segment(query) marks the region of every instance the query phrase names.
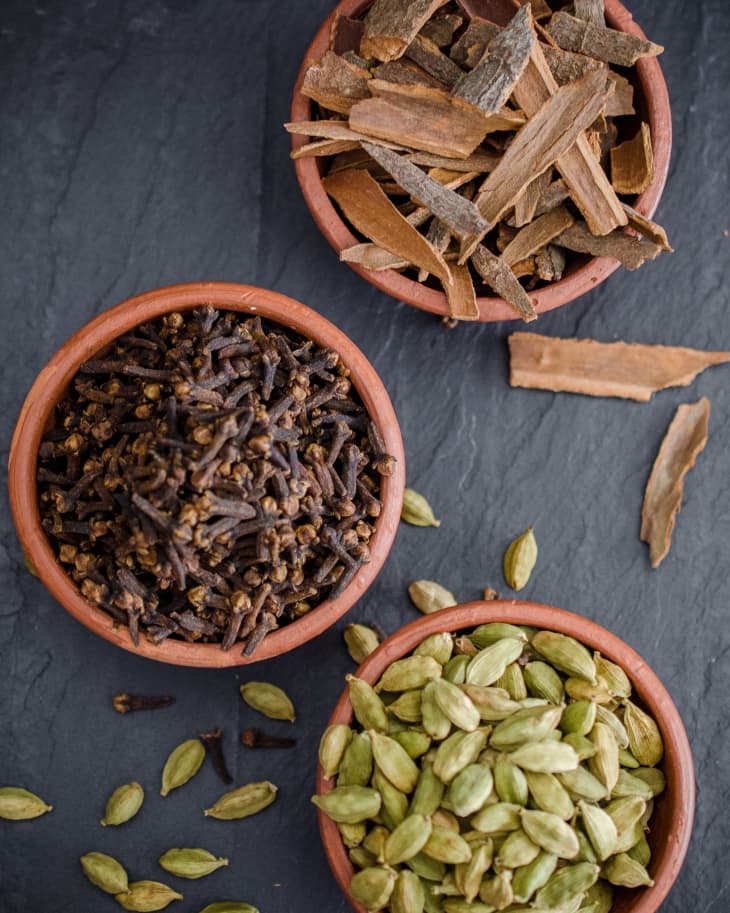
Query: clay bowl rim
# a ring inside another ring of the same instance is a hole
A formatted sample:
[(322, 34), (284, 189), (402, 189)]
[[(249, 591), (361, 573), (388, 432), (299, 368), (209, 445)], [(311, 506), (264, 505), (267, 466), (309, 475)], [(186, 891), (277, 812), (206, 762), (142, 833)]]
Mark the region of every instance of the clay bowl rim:
[[(399, 425), (386, 388), (368, 359), (347, 335), (319, 313), (291, 298), (270, 290), (236, 283), (196, 282), (158, 288), (130, 298), (97, 316), (73, 335), (40, 371), (23, 404), (11, 443), (8, 481), (12, 513), (23, 551), (50, 592), (66, 610), (92, 632), (135, 655), (176, 665), (212, 668), (239, 666), (278, 656), (315, 637), (343, 616), (375, 580), (387, 557), (398, 529), (405, 478), (405, 457)], [(394, 474), (382, 481), (382, 509), (371, 544), (371, 561), (362, 567), (337, 600), (325, 600), (305, 616), (269, 634), (251, 658), (243, 657), (236, 648), (224, 653), (217, 644), (195, 644), (169, 639), (156, 646), (141, 637), (139, 647), (133, 646), (126, 626), (116, 627), (109, 615), (87, 602), (58, 563), (40, 522), (35, 476), (38, 446), (43, 432), (55, 406), (80, 365), (121, 335), (139, 324), (175, 310), (187, 310), (203, 303), (248, 314), (258, 314), (337, 351), (352, 372), (352, 379), (368, 411), (380, 428), (388, 451), (397, 459)]]
[[(657, 721), (665, 744), (665, 756), (662, 766), (669, 786), (660, 801), (671, 803), (662, 816), (674, 825), (666, 837), (668, 847), (657, 868), (651, 867), (654, 887), (625, 892), (616, 913), (655, 913), (668, 894), (681, 868), (690, 842), (695, 806), (695, 780), (692, 753), (682, 719), (667, 690), (648, 664), (626, 643), (595, 622), (569, 611), (548, 605), (517, 600), (496, 600), (491, 602), (476, 601), (463, 604), (419, 618), (401, 628), (383, 642), (357, 670), (356, 675), (374, 685), (388, 664), (410, 653), (426, 636), (445, 631), (452, 632), (495, 621), (529, 625), (570, 635), (621, 665), (628, 674), (637, 695)], [(322, 811), (318, 810), (319, 829), (328, 861), (337, 882), (353, 908), (360, 913), (368, 912), (349, 895), (348, 885), (354, 871), (336, 825)], [(345, 688), (327, 724), (351, 723), (353, 718), (348, 692)], [(336, 781), (326, 779), (318, 763), (316, 782), (317, 794), (330, 792)]]
[[(655, 175), (652, 183), (635, 201), (634, 208), (647, 217), (652, 217), (659, 203), (668, 175), (672, 142), (671, 108), (666, 84), (658, 58), (642, 58), (637, 63), (636, 68), (652, 136)], [(307, 206), (321, 232), (338, 254), (344, 249), (359, 242), (323, 189), (317, 158), (294, 159), (296, 175)], [(619, 268), (619, 261), (608, 257), (594, 257), (573, 269), (561, 280), (529, 293), (538, 314), (560, 307), (593, 289)], [(391, 270), (369, 271), (357, 264), (347, 263), (351, 268), (380, 291), (419, 309), (441, 316), (448, 316), (448, 305), (444, 293)], [(357, 15), (371, 0), (341, 0), (326, 18), (306, 51), (294, 88), (290, 116), (292, 122), (311, 120), (312, 102), (300, 92), (306, 69), (311, 61), (320, 57), (328, 47), (331, 26), (337, 14)], [(626, 7), (618, 0), (605, 0), (607, 22), (612, 27), (642, 38), (646, 37)], [(500, 297), (478, 297), (479, 321), (520, 320), (511, 306)], [(306, 136), (292, 135), (291, 142), (293, 152), (310, 140)]]

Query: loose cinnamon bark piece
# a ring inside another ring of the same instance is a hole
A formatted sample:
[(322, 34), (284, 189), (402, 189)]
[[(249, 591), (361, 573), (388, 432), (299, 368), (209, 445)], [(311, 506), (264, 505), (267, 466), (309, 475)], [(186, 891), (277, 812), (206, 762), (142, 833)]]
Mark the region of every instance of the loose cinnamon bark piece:
[(599, 27), (605, 27), (606, 23), (605, 17), (604, 0), (574, 0), (574, 9), (575, 17)]
[(730, 352), (708, 352), (689, 348), (633, 344), (622, 342), (602, 343), (589, 339), (572, 339), (552, 338), (533, 333), (516, 332), (509, 337), (510, 361), (510, 385), (518, 387), (629, 399), (647, 403), (654, 393), (669, 387), (688, 386), (700, 372), (711, 366), (730, 362)]
[(610, 153), (612, 183), (618, 194), (640, 194), (650, 186), (654, 177), (653, 155), (650, 130), (648, 124), (642, 123), (639, 131), (630, 139), (611, 149)]
[[(438, 251), (443, 255), (448, 248), (451, 238), (451, 232), (448, 226), (435, 216), (431, 221), (429, 228), (426, 234), (426, 238), (433, 246)], [(420, 269), (418, 275), (418, 282), (425, 282), (429, 275), (426, 270)]]
[(445, 88), (440, 80), (433, 77), (412, 61), (403, 58), (380, 64), (372, 70), (373, 78), (402, 85), (422, 85), (434, 88)]
[(608, 70), (608, 78), (611, 79), (615, 86), (614, 94), (610, 97), (604, 112), (606, 117), (614, 117), (634, 114), (633, 96), (634, 92), (633, 87), (627, 79), (614, 71)]
[(412, 148), (465, 159), (479, 146), (490, 127), (490, 122), (481, 111), (439, 90), (417, 85), (409, 86), (391, 84), (380, 80), (371, 80), (371, 89), (377, 96), (360, 101), (351, 108), (349, 124), (352, 129), (380, 138), (397, 142)]
[(452, 94), (463, 99), (488, 114), (497, 113), (505, 105), (528, 61), (536, 39), (532, 23), (531, 11), (529, 4), (518, 11), (507, 27), (490, 42), (482, 58), (470, 73), (462, 75), (454, 87)]
[(415, 164), (420, 165), (445, 168), (454, 171), (488, 173), (496, 166), (500, 157), (495, 154), (489, 153), (476, 152), (464, 159), (456, 159), (432, 153), (416, 152), (408, 155), (408, 159)]
[(405, 190), (420, 204), (427, 208), (460, 237), (470, 234), (487, 233), (490, 225), (483, 220), (477, 208), (473, 203), (426, 174), (417, 166), (405, 158), (392, 151), (364, 142), (363, 147), (393, 178), (399, 186)]
[(541, 43), (540, 48), (548, 64), (550, 71), (558, 85), (564, 85), (582, 77), (588, 72), (598, 69), (603, 69), (608, 77), (609, 71), (606, 64), (591, 57), (570, 52), (558, 47), (553, 47)]
[(622, 203), (623, 207), (627, 215), (629, 226), (644, 237), (668, 252), (673, 252), (673, 249), (669, 243), (666, 232), (663, 227), (637, 211), (626, 203)]
[(360, 54), (365, 57), (373, 57), (382, 61), (394, 60), (401, 56), (423, 26), (432, 16), (437, 9), (445, 4), (448, 0), (376, 0), (364, 19), (364, 32), (360, 47)]
[(432, 19), (425, 23), (421, 29), (419, 34), (433, 41), (437, 46), (441, 48), (449, 46), (452, 42), (454, 33), (460, 28), (464, 21), (462, 16), (454, 13), (436, 14)]
[[(570, 191), (571, 197), (578, 207), (593, 233), (603, 235), (626, 223), (626, 216), (615, 192), (606, 174), (592, 152), (586, 136), (581, 131), (574, 145), (558, 158), (556, 164)], [(538, 112), (543, 104), (559, 90), (540, 45), (536, 43), (528, 64), (515, 88), (514, 97), (530, 119)], [(601, 78), (602, 70), (592, 71), (594, 80)]]
[(511, 305), (525, 322), (533, 321), (538, 318), (533, 303), (518, 280), (504, 261), (481, 244), (476, 247), (472, 255), (471, 262), (485, 283), (499, 296)]
[(450, 288), (447, 292), (449, 311), (449, 318), (457, 320), (478, 320), (479, 312), (474, 287), (469, 268), (465, 265), (451, 264), (449, 268), (451, 273), (451, 281)]
[(291, 152), (290, 157), (294, 160), (306, 157), (314, 157), (333, 156), (341, 153), (356, 150), (359, 146), (359, 142), (351, 140), (326, 139), (306, 144)]
[[(561, 158), (603, 108), (608, 94), (604, 77), (600, 71), (594, 71), (574, 83), (559, 88), (518, 132), (495, 169), (486, 180), (475, 201), (484, 219), (493, 225), (517, 199), (532, 180)], [(462, 247), (460, 262), (464, 262), (482, 238), (478, 234), (467, 239)]]
[(302, 94), (314, 100), (329, 110), (344, 114), (348, 113), (355, 102), (370, 96), (368, 84), (371, 80), (370, 74), (367, 70), (354, 66), (332, 51), (327, 51), (320, 60), (312, 64), (306, 72), (301, 90)]
[(535, 217), (535, 212), (540, 199), (544, 192), (550, 184), (552, 169), (550, 168), (531, 182), (516, 202), (513, 218), (509, 224), (515, 227), (521, 227), (531, 222)]
[(399, 144), (372, 138), (363, 133), (359, 133), (350, 129), (345, 121), (337, 120), (318, 120), (316, 121), (301, 121), (286, 123), (284, 126), (288, 133), (332, 140), (350, 140), (356, 142), (367, 141), (373, 144), (396, 150), (404, 151), (406, 147)]
[(574, 223), (574, 216), (564, 207), (559, 207), (540, 217), (521, 229), (515, 237), (507, 246), (502, 253), (502, 259), (510, 266), (533, 255)]
[(364, 30), (364, 21), (351, 18), (338, 12), (333, 20), (330, 33), (330, 49), (340, 55), (346, 52), (359, 50), (361, 40)]
[(542, 194), (535, 210), (535, 217), (538, 217), (554, 209), (568, 199), (570, 195), (567, 186), (563, 180), (559, 179), (550, 184)]
[(342, 172), (325, 178), (323, 182), (324, 189), (335, 200), (354, 227), (380, 247), (418, 267), (426, 269), (442, 281), (445, 287), (450, 284), (450, 275), (448, 267), (443, 258), (409, 222), (402, 216), (368, 172), (358, 170), (350, 172)]
[(453, 88), (464, 74), (462, 70), (452, 59), (442, 52), (434, 42), (422, 35), (417, 35), (405, 51), (404, 55), (433, 77), (437, 79), (446, 87)]
[(367, 269), (374, 271), (381, 271), (390, 269), (397, 270), (404, 269), (411, 265), (409, 261), (392, 254), (372, 243), (361, 243), (345, 249), (340, 252), (340, 260), (344, 262), (356, 263)]
[(575, 252), (584, 253), (594, 256), (603, 256), (615, 258), (628, 270), (638, 269), (646, 260), (653, 260), (661, 253), (662, 247), (649, 241), (642, 241), (622, 231), (618, 230), (604, 236), (594, 236), (584, 222), (577, 222), (556, 238), (555, 243)]
[(493, 23), (479, 18), (474, 18), (460, 37), (454, 44), (450, 51), (450, 57), (458, 64), (472, 68), (483, 55), (490, 41), (501, 32), (501, 28)]
[(685, 476), (695, 464), (697, 457), (707, 444), (710, 409), (710, 401), (704, 397), (695, 403), (679, 405), (661, 445), (646, 486), (642, 508), (640, 538), (649, 545), (651, 566), (656, 569), (668, 553), (677, 514), (680, 510)]
[(662, 46), (628, 33), (608, 28), (601, 28), (562, 11), (554, 14), (547, 26), (547, 30), (560, 47), (570, 51), (581, 53), (618, 66), (632, 67), (640, 57), (657, 57), (663, 50)]

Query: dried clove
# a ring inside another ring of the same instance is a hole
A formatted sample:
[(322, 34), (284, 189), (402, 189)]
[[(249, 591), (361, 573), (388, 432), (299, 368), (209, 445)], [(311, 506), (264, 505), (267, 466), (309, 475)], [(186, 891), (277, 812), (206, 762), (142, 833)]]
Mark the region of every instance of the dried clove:
[(234, 781), (228, 769), (223, 752), (222, 743), (222, 738), (223, 730), (218, 727), (210, 732), (199, 734), (199, 738), (206, 747), (208, 755), (216, 771), (224, 783), (229, 784)]
[(118, 712), (123, 714), (134, 711), (158, 709), (166, 707), (171, 705), (175, 702), (175, 698), (171, 696), (152, 696), (134, 695), (126, 693), (121, 693), (114, 696), (112, 700), (112, 706)]
[(258, 729), (253, 728), (244, 730), (241, 734), (241, 743), (248, 748), (269, 748), (276, 749), (291, 748), (296, 745), (296, 739), (291, 737), (284, 737), (272, 736), (264, 733)]

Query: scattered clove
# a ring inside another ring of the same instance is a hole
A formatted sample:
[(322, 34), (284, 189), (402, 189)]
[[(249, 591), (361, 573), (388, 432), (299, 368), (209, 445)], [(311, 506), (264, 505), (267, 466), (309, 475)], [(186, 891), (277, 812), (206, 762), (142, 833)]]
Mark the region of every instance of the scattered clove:
[(133, 695), (126, 693), (121, 693), (114, 696), (112, 700), (112, 705), (115, 710), (122, 714), (134, 711), (159, 709), (170, 706), (175, 702), (175, 698), (171, 696), (153, 696)]
[(263, 748), (280, 749), (291, 748), (296, 745), (296, 739), (291, 737), (283, 737), (273, 736), (263, 733), (260, 729), (251, 728), (244, 730), (241, 734), (241, 743), (248, 748)]
[(228, 769), (225, 759), (222, 746), (222, 738), (223, 730), (218, 727), (210, 732), (199, 734), (199, 738), (205, 746), (212, 763), (216, 771), (224, 783), (229, 784), (234, 781)]

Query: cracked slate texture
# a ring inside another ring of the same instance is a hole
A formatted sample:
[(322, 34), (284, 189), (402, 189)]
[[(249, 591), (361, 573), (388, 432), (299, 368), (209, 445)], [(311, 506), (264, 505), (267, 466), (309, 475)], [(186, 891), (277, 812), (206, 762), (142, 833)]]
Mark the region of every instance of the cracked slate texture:
[[(247, 899), (267, 913), (338, 913), (348, 908), (325, 864), (311, 803), (317, 740), (351, 667), (340, 638), (346, 620), (376, 619), (389, 633), (416, 616), (404, 592), (415, 577), (437, 578), (466, 601), (490, 584), (505, 592), (500, 569), (503, 550), (513, 536), (534, 523), (540, 547), (539, 563), (524, 597), (584, 613), (631, 643), (663, 679), (684, 718), (697, 762), (697, 814), (692, 847), (663, 913), (730, 911), (728, 853), (730, 639), (728, 605), (730, 520), (728, 367), (707, 371), (688, 389), (665, 391), (648, 405), (510, 389), (505, 338), (518, 324), (464, 325), (448, 333), (434, 318), (387, 298), (342, 265), (317, 231), (298, 191), (283, 129), (297, 67), (330, 1), (273, 3), (262, 0), (4, 0), (0, 14), (0, 299), (4, 326), (0, 342), (0, 439), (5, 467), (13, 422), (34, 376), (61, 343), (92, 316), (134, 293), (173, 282), (204, 279), (241, 281), (275, 288), (318, 309), (350, 334), (373, 362), (391, 393), (405, 439), (410, 484), (427, 494), (443, 523), (439, 531), (402, 528), (385, 569), (347, 619), (312, 643), (263, 666), (220, 672), (185, 670), (144, 661), (98, 640), (67, 615), (23, 568), (3, 488), (0, 516), (0, 783), (24, 784), (56, 806), (53, 813), (33, 822), (0, 825), (0, 913), (41, 909), (64, 913), (117, 909), (82, 877), (76, 858), (91, 849), (111, 852), (138, 878), (167, 878), (154, 860), (171, 845), (203, 846), (231, 858), (231, 866), (183, 888), (185, 911), (225, 897)], [(673, 104), (674, 148), (667, 188), (657, 213), (677, 251), (633, 273), (619, 272), (585, 298), (540, 318), (535, 330), (552, 334), (730, 349), (727, 313), (729, 131), (725, 88), (730, 80), (730, 20), (726, 0), (634, 0), (631, 8), (648, 35), (668, 48), (661, 59)], [(712, 402), (710, 439), (687, 483), (670, 555), (654, 572), (638, 535), (642, 493), (658, 444), (677, 405), (705, 394)], [(161, 765), (169, 750), (185, 738), (221, 724), (236, 783), (269, 777), (281, 787), (278, 803), (256, 819), (229, 824), (202, 818), (202, 812), (224, 789), (208, 763), (191, 785), (163, 800), (157, 794)], [(261, 677), (287, 687), (299, 710), (296, 725), (267, 723), (267, 729), (297, 734), (293, 753), (235, 751), (235, 735), (260, 721), (238, 698), (238, 683)], [(148, 798), (137, 820), (118, 830), (97, 825), (110, 790), (134, 778), (145, 786)], [(119, 690), (177, 695), (171, 710), (121, 717), (110, 711), (110, 697)]]

